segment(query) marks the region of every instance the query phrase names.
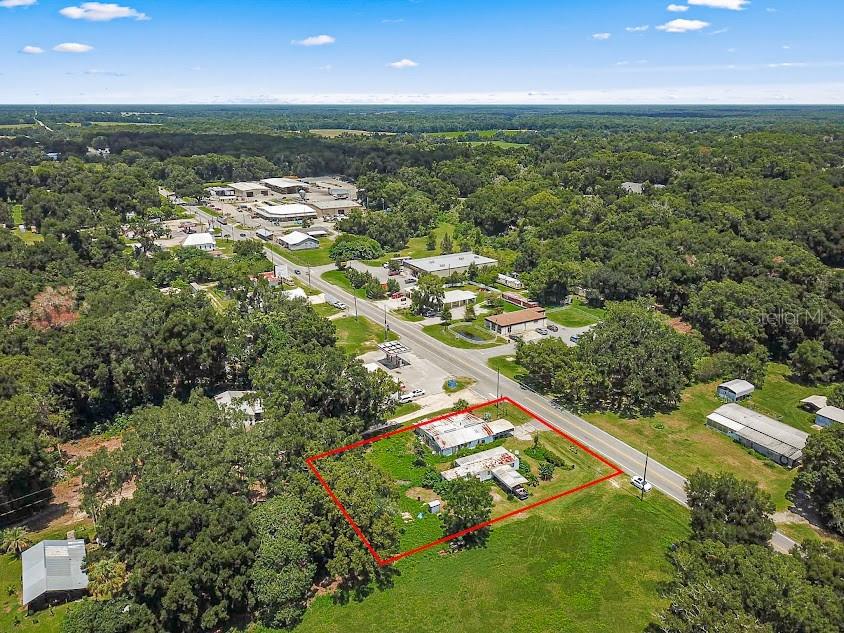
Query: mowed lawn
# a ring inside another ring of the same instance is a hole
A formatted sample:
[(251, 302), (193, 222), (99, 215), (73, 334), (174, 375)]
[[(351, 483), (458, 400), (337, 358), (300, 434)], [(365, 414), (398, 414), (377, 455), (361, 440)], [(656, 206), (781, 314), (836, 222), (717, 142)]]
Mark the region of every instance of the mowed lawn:
[(336, 319), (332, 321), (337, 330), (338, 346), (348, 354), (355, 356), (377, 349), (377, 345), (386, 341), (393, 341), (399, 338), (393, 331), (387, 332), (386, 339), (383, 326), (377, 324), (364, 317), (349, 316)]
[(605, 309), (591, 307), (579, 301), (576, 301), (571, 304), (562, 308), (552, 309), (547, 312), (548, 319), (556, 323), (565, 327), (582, 327), (596, 323), (604, 318), (606, 313)]
[(433, 548), (396, 562), (392, 588), (377, 590), (362, 600), (339, 605), (329, 595), (316, 598), (295, 633), (327, 633), (405, 631), (420, 633), (489, 633), (495, 631), (526, 633), (633, 633), (642, 631), (664, 605), (659, 595), (660, 585), (671, 577), (665, 554), (667, 547), (687, 535), (687, 510), (657, 494), (650, 495), (641, 503), (631, 487), (606, 482), (494, 525), (486, 547), (452, 554), (445, 548)]
[(323, 238), (320, 242), (320, 247), (298, 251), (290, 250), (277, 244), (266, 244), (272, 251), (296, 265), (305, 267), (326, 265), (332, 263), (329, 252), (333, 244), (333, 240)]

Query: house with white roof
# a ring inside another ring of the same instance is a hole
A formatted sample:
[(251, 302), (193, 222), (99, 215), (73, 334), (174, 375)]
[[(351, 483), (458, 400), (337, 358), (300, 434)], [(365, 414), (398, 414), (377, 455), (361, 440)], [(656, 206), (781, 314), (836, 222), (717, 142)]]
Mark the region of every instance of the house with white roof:
[(262, 420), (263, 414), (263, 408), (261, 399), (255, 397), (256, 391), (229, 390), (220, 393), (214, 396), (215, 402), (220, 409), (232, 409), (239, 410), (244, 416), (246, 426), (251, 426)]
[(755, 389), (755, 385), (745, 380), (739, 379), (735, 379), (719, 384), (716, 391), (718, 397), (729, 402), (735, 402), (744, 400), (750, 397)]
[(286, 235), (280, 236), (276, 241), (289, 250), (295, 251), (311, 249), (319, 247), (319, 240), (311, 235), (298, 231), (294, 231)]
[(517, 487), (524, 485), (528, 481), (518, 472), (519, 464), (519, 457), (502, 447), (497, 447), (454, 460), (454, 468), (442, 472), (441, 476), (448, 481), (468, 477), (476, 477), (481, 481), (496, 480), (507, 490), (511, 492)]
[(216, 249), (216, 240), (211, 233), (203, 232), (205, 233), (195, 233), (187, 235), (181, 245), (184, 248), (196, 248), (203, 251), (212, 251)]
[(421, 426), (415, 429), (419, 437), (435, 452), (444, 456), (452, 455), (460, 450), (474, 448), (482, 444), (488, 444), (497, 439), (512, 435), (515, 426), (508, 421), (503, 419), (487, 421), (470, 413), (459, 413)]
[(22, 566), (22, 604), (29, 605), (59, 595), (66, 596), (81, 595), (88, 587), (88, 577), (84, 568), (85, 560), (85, 542), (79, 539), (68, 540), (44, 540), (23, 551), (21, 558)]

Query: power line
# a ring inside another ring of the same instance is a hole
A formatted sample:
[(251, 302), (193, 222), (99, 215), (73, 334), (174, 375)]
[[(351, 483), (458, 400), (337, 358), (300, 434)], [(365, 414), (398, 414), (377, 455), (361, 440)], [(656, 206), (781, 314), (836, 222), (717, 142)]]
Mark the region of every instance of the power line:
[(5, 505), (8, 505), (14, 502), (36, 494), (38, 494), (46, 490), (51, 490), (51, 486), (27, 494), (22, 496), (5, 501), (0, 502)]

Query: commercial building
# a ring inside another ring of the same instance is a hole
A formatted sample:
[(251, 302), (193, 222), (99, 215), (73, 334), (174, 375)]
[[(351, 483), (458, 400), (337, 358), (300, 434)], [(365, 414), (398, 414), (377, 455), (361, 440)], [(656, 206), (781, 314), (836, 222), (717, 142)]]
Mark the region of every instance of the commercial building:
[(75, 594), (82, 594), (88, 587), (88, 576), (84, 570), (85, 554), (85, 545), (84, 540), (73, 539), (69, 540), (44, 540), (23, 551), (21, 558), (22, 566), (22, 604), (27, 605), (57, 595), (71, 596)]
[(815, 424), (822, 427), (827, 427), (836, 423), (840, 423), (844, 424), (844, 409), (828, 405), (819, 409), (816, 413)]
[(419, 427), (416, 432), (425, 443), (438, 454), (448, 456), (466, 448), (474, 448), (480, 445), (489, 443), (497, 439), (511, 435), (514, 429), (513, 424), (503, 419), (488, 422), (470, 413), (460, 413)]
[(246, 200), (269, 196), (270, 192), (266, 186), (255, 182), (237, 182), (235, 183), (231, 183), (229, 186), (234, 192), (235, 197), (242, 200)]
[(716, 391), (718, 397), (729, 402), (737, 402), (749, 398), (752, 394), (755, 388), (753, 384), (745, 380), (739, 379), (735, 379), (719, 384)]
[(449, 290), (444, 292), (443, 302), (443, 306), (449, 309), (467, 305), (475, 302), (477, 298), (477, 294), (473, 292), (462, 290)]
[(280, 244), (289, 250), (297, 251), (311, 249), (319, 247), (319, 240), (316, 238), (300, 231), (294, 231), (286, 235), (280, 236), (277, 241)]
[(508, 491), (513, 492), (515, 488), (526, 484), (527, 480), (518, 472), (519, 464), (519, 457), (502, 447), (498, 447), (454, 460), (455, 467), (440, 473), (443, 478), (450, 481), (458, 478), (475, 477), (481, 481), (496, 480)]
[(361, 206), (357, 201), (349, 199), (342, 199), (327, 198), (323, 199), (309, 200), (307, 203), (317, 212), (319, 216), (348, 215), (352, 210), (361, 208)]
[(776, 420), (734, 403), (729, 403), (721, 406), (707, 417), (707, 425), (724, 433), (739, 443), (752, 449), (782, 465), (790, 468), (796, 466), (802, 458), (802, 451), (805, 446), (808, 434)]
[(187, 235), (181, 245), (184, 248), (196, 248), (203, 251), (212, 251), (216, 249), (216, 241), (214, 237), (211, 233), (203, 232), (205, 233), (196, 233)]
[(268, 241), (272, 241), (273, 237), (273, 233), (269, 230), (265, 228), (260, 228), (255, 231), (256, 236), (260, 239)]
[(505, 312), (497, 315), (487, 316), (485, 319), (485, 324), (488, 329), (502, 335), (508, 335), (515, 332), (520, 332), (545, 326), (547, 323), (545, 308), (537, 307), (511, 312)]
[(263, 413), (262, 403), (260, 399), (253, 397), (256, 392), (252, 391), (231, 390), (222, 392), (213, 397), (219, 409), (225, 409), (229, 408), (238, 410), (243, 413), (245, 422), (247, 426), (251, 426), (262, 419)]
[(300, 203), (285, 204), (277, 205), (264, 203), (257, 206), (255, 210), (256, 215), (262, 218), (276, 223), (283, 222), (293, 222), (308, 219), (316, 218), (318, 214), (310, 207)]
[(212, 186), (205, 189), (211, 195), (219, 198), (230, 197), (235, 197), (236, 193), (233, 187), (227, 186)]
[(405, 260), (402, 265), (418, 276), (422, 274), (432, 274), (443, 277), (456, 273), (465, 273), (473, 262), (479, 268), (497, 265), (497, 260), (470, 252), (461, 252), (452, 254)]
[(309, 191), (311, 186), (307, 183), (299, 180), (287, 178), (268, 178), (260, 181), (260, 183), (274, 192), (282, 194), (295, 194), (301, 191)]

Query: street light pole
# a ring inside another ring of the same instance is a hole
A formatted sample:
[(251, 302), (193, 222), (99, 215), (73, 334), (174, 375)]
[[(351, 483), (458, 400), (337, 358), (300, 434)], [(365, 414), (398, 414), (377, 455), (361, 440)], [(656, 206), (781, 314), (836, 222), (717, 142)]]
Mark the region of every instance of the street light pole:
[(646, 452), (646, 456), (643, 477), (643, 481), (641, 489), (640, 500), (643, 500), (644, 496), (644, 492), (645, 486), (647, 482), (646, 475), (647, 477), (647, 470), (649, 458), (649, 454), (650, 453)]

